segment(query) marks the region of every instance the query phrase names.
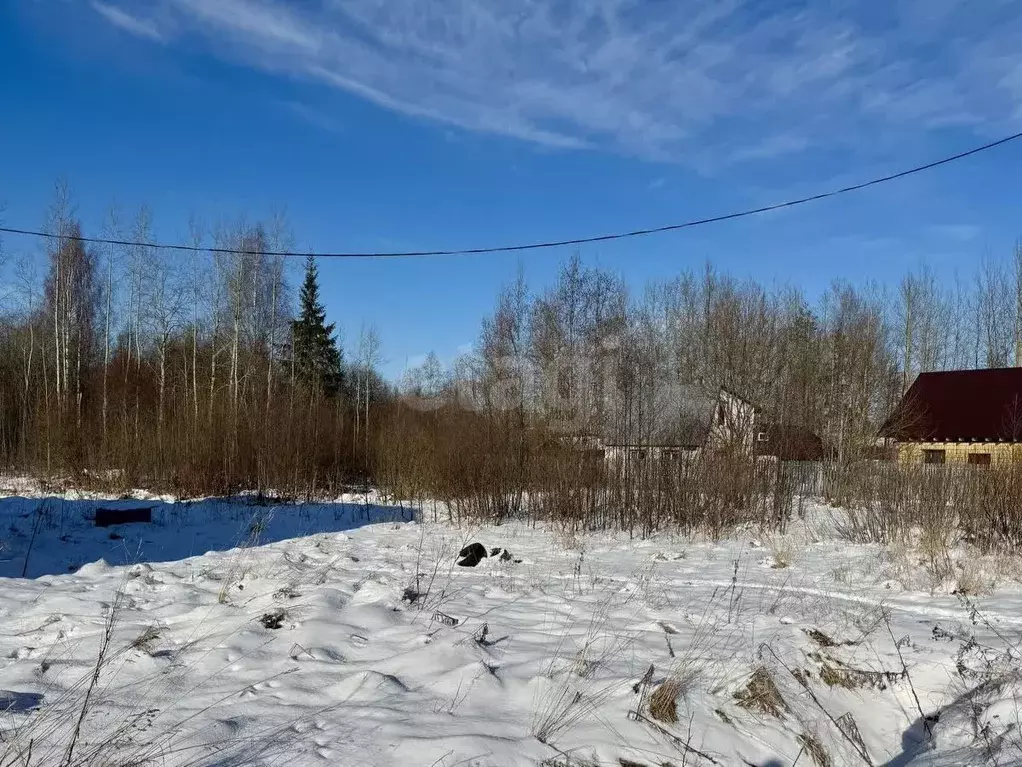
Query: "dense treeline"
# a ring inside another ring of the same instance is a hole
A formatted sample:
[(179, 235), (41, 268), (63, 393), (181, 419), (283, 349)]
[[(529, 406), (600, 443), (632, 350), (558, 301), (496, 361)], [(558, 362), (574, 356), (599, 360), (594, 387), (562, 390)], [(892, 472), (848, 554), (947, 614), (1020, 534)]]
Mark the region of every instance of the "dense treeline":
[(875, 454), (876, 431), (920, 371), (956, 368), (995, 367), (1022, 364), (1022, 249), (1009, 266), (985, 259), (970, 283), (941, 284), (926, 266), (911, 272), (895, 287), (837, 281), (821, 296), (812, 300), (793, 284), (769, 286), (719, 273), (712, 266), (684, 271), (674, 280), (649, 285), (637, 296), (610, 272), (585, 266), (577, 256), (567, 261), (553, 287), (533, 295), (522, 275), (502, 292), (492, 315), (485, 321), (477, 352), (465, 372), (454, 371), (451, 384), (481, 409), (517, 408), (579, 433), (610, 433), (631, 442), (649, 441), (664, 405), (679, 386), (696, 386), (712, 392), (722, 385), (756, 404), (764, 421), (807, 429), (821, 436), (839, 464)]
[(281, 216), (267, 223), (219, 225), (209, 232), (193, 223), (191, 242), (238, 252), (192, 254), (173, 252), (146, 245), (154, 240), (150, 215), (143, 209), (126, 228), (113, 215), (103, 234), (142, 244), (98, 248), (82, 242), (65, 188), (60, 188), (48, 218), (49, 239), (42, 254), (7, 254), (16, 280), (10, 287), (0, 340), (0, 451), (8, 469), (125, 487), (147, 485), (191, 493), (224, 492), (246, 488), (298, 493), (327, 489), (368, 476), (372, 466), (374, 417), (390, 394), (377, 372), (380, 343), (373, 329), (363, 330), (353, 358), (345, 362), (320, 302), (315, 264), (308, 262), (297, 315), (284, 257), (264, 254), (289, 250), (291, 238)]
[[(138, 244), (94, 247), (76, 238), (83, 233), (65, 189), (60, 188), (46, 221), (53, 238), (35, 252), (7, 252), (9, 280), (0, 337), (0, 459), (8, 470), (121, 486), (146, 485), (190, 493), (226, 492), (246, 488), (301, 494), (329, 491), (356, 480), (374, 481), (402, 495), (442, 497), (467, 514), (498, 519), (560, 498), (571, 513), (622, 526), (629, 519), (679, 519), (682, 504), (708, 495), (646, 466), (608, 490), (606, 473), (584, 449), (583, 437), (600, 433), (633, 442), (655, 440), (660, 416), (679, 386), (726, 387), (755, 403), (769, 422), (806, 428), (822, 436), (838, 464), (852, 464), (874, 449), (876, 429), (920, 370), (1022, 363), (1022, 255), (1010, 262), (984, 261), (970, 280), (944, 284), (923, 266), (894, 286), (837, 282), (820, 297), (807, 297), (797, 285), (765, 285), (719, 273), (710, 264), (635, 292), (614, 274), (570, 257), (553, 286), (535, 292), (521, 274), (501, 291), (474, 350), (445, 370), (435, 355), (394, 387), (380, 379), (381, 339), (365, 328), (345, 354), (322, 306), (315, 262), (308, 261), (297, 293), (291, 284), (299, 263), (285, 257), (293, 242), (284, 218), (189, 227), (196, 254), (156, 248), (150, 214), (142, 209), (129, 223), (112, 214), (100, 234)], [(747, 490), (731, 492), (721, 515), (747, 501), (753, 487), (773, 487), (754, 472), (734, 469), (730, 476), (748, 476)], [(685, 481), (716, 481), (716, 472), (688, 467)], [(764, 501), (756, 514), (773, 516), (777, 510)]]
[[(722, 385), (758, 406), (756, 418), (776, 426), (779, 433), (816, 433), (834, 465), (813, 488), (852, 506), (865, 503), (862, 460), (885, 457), (876, 433), (919, 371), (1022, 364), (1022, 252), (1016, 252), (1010, 266), (989, 260), (982, 262), (973, 280), (944, 285), (925, 266), (910, 272), (894, 287), (837, 282), (813, 301), (794, 285), (767, 286), (722, 275), (708, 265), (633, 295), (615, 275), (570, 258), (552, 287), (534, 294), (521, 275), (501, 292), (492, 315), (485, 321), (476, 352), (444, 377), (435, 358), (408, 376), (403, 387), (421, 413), (393, 413), (381, 444), (379, 478), (402, 494), (443, 499), (457, 516), (498, 520), (527, 508), (533, 518), (554, 518), (585, 526), (619, 527), (642, 533), (667, 525), (718, 533), (745, 522), (781, 529), (805, 479), (794, 467), (749, 460), (747, 453), (704, 455), (697, 461), (606, 462), (588, 451), (590, 436), (603, 436), (622, 444), (657, 444), (666, 412), (677, 407), (677, 391), (694, 388), (713, 393)], [(450, 411), (431, 410), (443, 401)]]

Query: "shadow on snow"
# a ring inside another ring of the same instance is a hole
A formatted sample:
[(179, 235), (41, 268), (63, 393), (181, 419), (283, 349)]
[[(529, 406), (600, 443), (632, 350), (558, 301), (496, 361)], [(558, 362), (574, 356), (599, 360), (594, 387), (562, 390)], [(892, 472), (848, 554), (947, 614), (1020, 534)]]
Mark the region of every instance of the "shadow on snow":
[[(0, 577), (35, 577), (73, 573), (85, 564), (102, 559), (112, 565), (174, 561), (211, 552), (271, 543), (314, 534), (342, 532), (371, 524), (415, 521), (420, 513), (414, 508), (360, 503), (328, 503), (257, 505), (235, 499), (217, 499), (189, 502), (70, 500), (55, 497), (42, 499), (13, 497), (0, 500)], [(151, 506), (151, 522), (95, 526), (97, 509), (130, 509)]]

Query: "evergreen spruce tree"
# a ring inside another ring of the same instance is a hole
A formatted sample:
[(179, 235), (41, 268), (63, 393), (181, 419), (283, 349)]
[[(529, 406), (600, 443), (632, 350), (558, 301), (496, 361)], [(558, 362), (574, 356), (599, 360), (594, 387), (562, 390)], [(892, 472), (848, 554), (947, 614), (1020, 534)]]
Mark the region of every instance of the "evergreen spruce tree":
[(327, 324), (325, 310), (319, 298), (318, 271), (314, 258), (309, 256), (306, 263), (305, 276), (300, 292), (300, 305), (299, 316), (293, 323), (293, 337), (296, 373), (298, 377), (313, 385), (318, 385), (327, 396), (333, 396), (340, 392), (343, 384), (343, 374), (341, 353), (334, 336), (335, 323)]

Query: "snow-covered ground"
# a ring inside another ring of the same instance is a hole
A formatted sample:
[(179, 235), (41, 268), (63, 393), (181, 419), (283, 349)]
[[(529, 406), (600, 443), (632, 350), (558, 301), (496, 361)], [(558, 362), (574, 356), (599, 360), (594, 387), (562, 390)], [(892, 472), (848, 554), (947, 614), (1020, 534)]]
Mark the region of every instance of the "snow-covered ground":
[[(642, 541), (619, 535), (566, 536), (554, 528), (519, 525), (470, 529), (410, 520), (410, 510), (348, 498), (348, 504), (266, 507), (214, 501), (156, 506), (153, 523), (95, 529), (90, 521), (98, 500), (1, 499), (0, 608), (0, 764), (317, 765), (809, 765), (901, 765), (1022, 764), (1018, 741), (1018, 645), (1022, 637), (1022, 590), (1004, 563), (976, 571), (991, 594), (967, 600), (930, 585), (917, 561), (875, 546), (852, 546), (828, 533), (829, 510), (817, 507), (782, 540), (759, 541), (751, 533), (718, 543), (661, 535)], [(473, 570), (454, 566), (455, 554), (469, 540), (507, 548), (521, 563), (488, 559)]]

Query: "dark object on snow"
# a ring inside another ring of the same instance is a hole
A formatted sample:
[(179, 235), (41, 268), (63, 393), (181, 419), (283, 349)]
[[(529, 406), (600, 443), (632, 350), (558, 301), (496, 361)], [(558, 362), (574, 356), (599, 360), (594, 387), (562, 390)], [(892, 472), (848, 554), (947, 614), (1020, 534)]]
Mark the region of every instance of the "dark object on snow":
[(273, 630), (280, 629), (282, 626), (286, 616), (285, 610), (275, 610), (262, 616), (260, 621), (265, 628)]
[(495, 548), (491, 551), (490, 557), (499, 557), (499, 561), (506, 562), (521, 563), (521, 559), (514, 558), (512, 554), (507, 549)]
[(459, 552), (457, 564), (464, 567), (475, 567), (483, 559), (487, 557), (498, 557), (500, 561), (507, 562), (521, 563), (521, 560), (514, 558), (512, 554), (508, 551), (499, 547), (492, 548), (488, 553), (486, 547), (477, 542), (469, 545), (464, 548)]
[(478, 565), (481, 560), (487, 557), (487, 549), (481, 544), (477, 542), (464, 547), (459, 553), (458, 565), (464, 567), (474, 567)]
[(152, 505), (115, 508), (101, 507), (95, 511), (95, 527), (109, 527), (113, 525), (135, 523), (151, 523)]

